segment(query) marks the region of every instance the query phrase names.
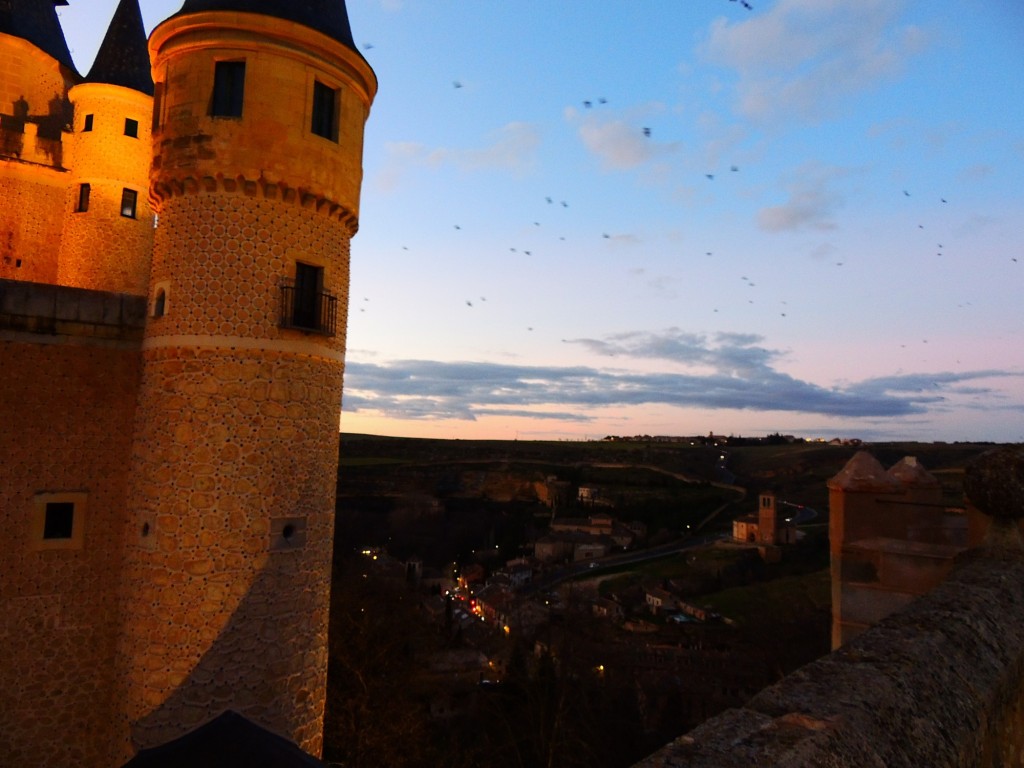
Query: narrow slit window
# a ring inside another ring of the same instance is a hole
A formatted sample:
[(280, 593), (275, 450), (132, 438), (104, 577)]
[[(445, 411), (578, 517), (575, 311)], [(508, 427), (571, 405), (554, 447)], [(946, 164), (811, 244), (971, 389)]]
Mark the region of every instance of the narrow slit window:
[(124, 135), (135, 138), (138, 138), (138, 129), (139, 125), (138, 121), (130, 118), (125, 119)]
[(151, 128), (153, 132), (156, 132), (160, 125), (161, 121), (161, 112), (163, 104), (164, 86), (164, 82), (154, 83), (154, 93), (153, 108)]
[(136, 218), (137, 199), (137, 191), (125, 188), (122, 193), (121, 206), (120, 212), (123, 217), (132, 218)]
[(221, 61), (215, 63), (214, 84), (210, 112), (211, 116), (228, 117), (241, 117), (243, 106), (245, 71), (245, 60), (241, 61)]
[(83, 132), (91, 132), (93, 129), (93, 124), (94, 114), (86, 114), (84, 120)]
[(91, 187), (89, 183), (82, 183), (79, 187), (79, 191), (77, 209), (78, 212), (85, 212), (89, 210)]
[(336, 142), (338, 138), (337, 131), (337, 121), (338, 91), (318, 81), (314, 81), (313, 92), (311, 133)]

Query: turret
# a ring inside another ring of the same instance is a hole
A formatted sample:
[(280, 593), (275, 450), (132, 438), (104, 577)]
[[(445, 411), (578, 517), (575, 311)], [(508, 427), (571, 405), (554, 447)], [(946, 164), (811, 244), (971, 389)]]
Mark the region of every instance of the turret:
[(150, 132), (153, 104), (149, 57), (138, 0), (120, 0), (86, 81), (68, 91), (74, 110), (73, 131), (65, 136), (65, 157), (72, 176), (66, 194), (63, 235), (58, 263), (58, 282), (63, 285), (139, 295), (146, 295), (153, 234), (153, 219), (148, 193), (152, 146)]
[(143, 380), (137, 408), (122, 607), (123, 725), (134, 750), (165, 742), (230, 709), (318, 754), (321, 748), (327, 662), (327, 623), (351, 237), (357, 229), (363, 129), (377, 85), (373, 71), (353, 47), (343, 0), (300, 3), (275, 0), (189, 0), (180, 13), (154, 29), (149, 42), (155, 88), (151, 193), (157, 218), (149, 289), (150, 311), (143, 343)]

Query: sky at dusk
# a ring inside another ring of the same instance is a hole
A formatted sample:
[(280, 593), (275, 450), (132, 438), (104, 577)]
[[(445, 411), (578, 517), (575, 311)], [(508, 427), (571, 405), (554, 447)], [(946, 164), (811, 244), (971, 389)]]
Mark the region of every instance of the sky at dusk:
[[(445, 438), (596, 439), (606, 435), (781, 434), (877, 439), (1024, 441), (1024, 8), (1018, 0), (748, 0), (596, 0), (347, 0), (355, 41), (378, 75), (380, 89), (366, 127), (360, 231), (354, 238), (342, 431)], [(117, 0), (72, 0), (59, 11), (77, 67), (87, 72)], [(140, 0), (147, 31), (180, 8), (182, 0)]]

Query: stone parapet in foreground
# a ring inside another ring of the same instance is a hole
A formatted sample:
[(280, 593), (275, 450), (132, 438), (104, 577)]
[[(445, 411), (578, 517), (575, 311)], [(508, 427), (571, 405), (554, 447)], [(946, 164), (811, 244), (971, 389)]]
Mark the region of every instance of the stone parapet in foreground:
[(827, 656), (800, 669), (754, 697), (743, 708), (727, 710), (637, 764), (634, 768), (828, 767), (987, 768), (1024, 765), (1024, 554), (1015, 525), (1024, 512), (1024, 449), (1017, 447), (986, 454), (968, 469), (964, 487), (971, 502), (994, 519), (988, 545), (962, 554), (947, 580), (897, 614), (892, 615)]

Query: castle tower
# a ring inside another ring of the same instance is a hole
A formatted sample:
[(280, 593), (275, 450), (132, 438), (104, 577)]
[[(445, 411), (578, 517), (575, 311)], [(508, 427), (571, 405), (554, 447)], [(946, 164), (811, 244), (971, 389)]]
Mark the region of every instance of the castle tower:
[(150, 311), (143, 342), (143, 379), (137, 404), (123, 589), (121, 639), (125, 743), (136, 749), (166, 742), (231, 708), (316, 755), (321, 749), (327, 663), (327, 619), (349, 271), (349, 242), (357, 227), (363, 130), (376, 89), (375, 73), (355, 49), (343, 0), (186, 0), (182, 11), (154, 29), (149, 42), (155, 88), (151, 196), (157, 216), (149, 291)]
[(0, 278), (55, 284), (67, 177), (63, 165), (62, 131), (70, 121), (71, 108), (67, 96), (68, 89), (80, 80), (72, 62), (54, 7), (60, 0), (0, 0), (0, 171)]
[(63, 232), (58, 263), (58, 282), (63, 285), (138, 295), (146, 295), (153, 235), (153, 220), (148, 193), (152, 146), (150, 133), (153, 89), (145, 34), (138, 0), (121, 0), (85, 82), (73, 87), (68, 95), (74, 108), (73, 131), (65, 136), (65, 163), (71, 171), (71, 182), (66, 191)]

